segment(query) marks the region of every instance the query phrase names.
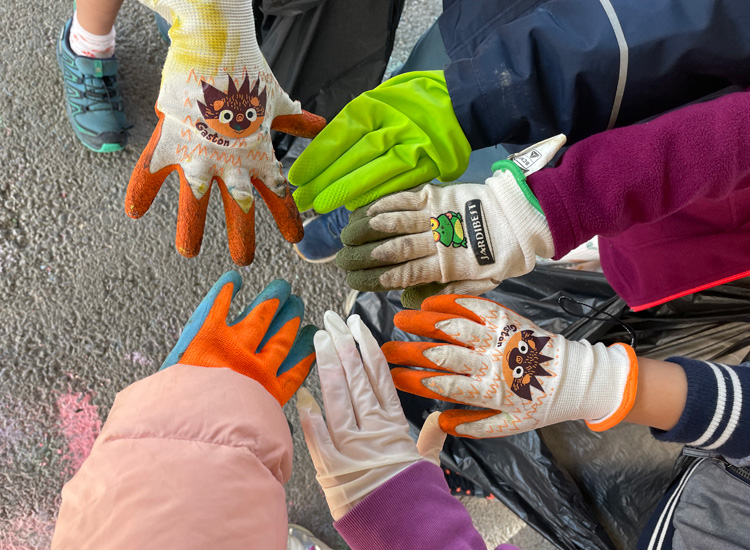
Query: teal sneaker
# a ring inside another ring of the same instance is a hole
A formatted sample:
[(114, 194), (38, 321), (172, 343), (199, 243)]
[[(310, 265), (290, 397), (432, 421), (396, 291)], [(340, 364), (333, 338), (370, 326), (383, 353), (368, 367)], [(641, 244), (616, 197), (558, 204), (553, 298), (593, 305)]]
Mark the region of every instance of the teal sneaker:
[(60, 35), (57, 46), (57, 61), (62, 73), (68, 116), (76, 136), (88, 148), (95, 152), (113, 152), (122, 150), (127, 142), (127, 124), (117, 79), (118, 61), (115, 57), (104, 59), (96, 59), (76, 55), (69, 46), (69, 36), (72, 19), (65, 24)]
[(164, 42), (169, 46), (171, 45), (171, 40), (168, 33), (172, 25), (166, 21), (162, 16), (155, 12), (154, 14), (156, 26), (159, 33)]

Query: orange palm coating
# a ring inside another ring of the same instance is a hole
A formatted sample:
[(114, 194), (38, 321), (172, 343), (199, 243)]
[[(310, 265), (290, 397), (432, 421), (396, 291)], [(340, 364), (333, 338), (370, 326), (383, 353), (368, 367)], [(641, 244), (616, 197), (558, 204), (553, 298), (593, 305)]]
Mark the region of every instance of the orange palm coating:
[(326, 120), (322, 117), (303, 110), (301, 114), (297, 115), (286, 115), (276, 116), (272, 122), (271, 129), (304, 138), (313, 138), (326, 126)]
[(454, 436), (476, 439), (475, 437), (464, 434), (459, 434), (455, 429), (460, 425), (483, 420), (503, 413), (493, 410), (482, 411), (470, 410), (450, 409), (441, 413), (439, 417), (439, 424), (442, 430)]
[(384, 344), (381, 349), (389, 363), (407, 366), (414, 366), (427, 368), (449, 372), (454, 372), (436, 364), (423, 355), (425, 351), (432, 348), (444, 346), (449, 344), (422, 342), (401, 342), (389, 341)]
[(164, 114), (156, 110), (159, 122), (133, 171), (126, 193), (125, 209), (128, 216), (136, 219), (142, 217), (148, 210), (168, 175), (176, 170), (179, 176), (180, 188), (175, 244), (178, 251), (185, 257), (195, 257), (199, 252), (201, 247), (210, 192), (210, 188), (200, 200), (196, 199), (179, 164), (169, 165), (154, 173), (151, 172), (150, 164), (156, 147), (161, 136), (164, 119)]
[(184, 177), (180, 174), (180, 184), (179, 201), (175, 241), (176, 247), (180, 254), (189, 258), (196, 256), (199, 252), (201, 247), (210, 195), (210, 188), (200, 200), (196, 199), (192, 190)]
[(394, 323), (399, 329), (412, 334), (424, 337), (440, 340), (464, 347), (468, 346), (450, 335), (435, 327), (438, 322), (459, 318), (464, 316), (451, 314), (413, 310), (404, 310), (397, 313), (394, 317)]
[[(125, 208), (127, 215), (136, 219), (142, 217), (149, 208), (160, 189), (166, 177), (174, 170), (177, 165), (167, 166), (152, 174), (150, 168), (150, 164), (156, 147), (160, 139), (164, 120), (164, 114), (156, 110), (159, 121), (146, 147), (141, 154), (132, 174), (126, 193)], [(181, 172), (181, 180), (183, 179)]]
[(436, 383), (432, 387), (441, 388), (439, 377), (450, 376), (460, 376), (452, 373), (447, 373), (424, 371), (419, 371), (407, 368), (397, 367), (391, 370), (391, 373), (395, 387), (399, 390), (416, 395), (432, 399), (461, 404), (466, 404), (463, 402), (446, 396), (442, 393), (428, 389), (432, 382)]
[(219, 294), (202, 327), (180, 358), (181, 363), (213, 368), (229, 368), (257, 381), (282, 404), (289, 400), (308, 373), (315, 358), (314, 354), (309, 355), (288, 371), (277, 377), (276, 372), (286, 357), (295, 339), (301, 320), (297, 318), (291, 319), (266, 343), (260, 353), (255, 352), (263, 339), (280, 304), (277, 298), (269, 299), (257, 305), (246, 318), (231, 326), (227, 325), (226, 320), (233, 293), (233, 285), (226, 285)]
[[(128, 217), (141, 218), (150, 207), (168, 175), (174, 170), (178, 171), (180, 182), (180, 197), (175, 244), (182, 256), (193, 257), (200, 253), (210, 192), (210, 188), (200, 200), (196, 200), (187, 182), (180, 164), (172, 164), (164, 167), (155, 173), (151, 173), (151, 161), (162, 134), (164, 114), (155, 108), (159, 121), (132, 174), (126, 193), (125, 209)], [(244, 266), (253, 262), (255, 250), (254, 203), (247, 213), (243, 212), (227, 192), (220, 177), (215, 177), (212, 181), (219, 183), (224, 204), (230, 253), (236, 264)], [(299, 242), (304, 235), (301, 218), (288, 186), (284, 197), (278, 197), (259, 180), (253, 178), (252, 182), (268, 206), (283, 236), (290, 242)], [(327, 122), (322, 118), (304, 110), (300, 115), (279, 116), (274, 119), (272, 129), (302, 137), (312, 138), (322, 130)]]
[(221, 177), (213, 177), (219, 187), (224, 207), (229, 248), (232, 259), (237, 265), (246, 266), (253, 262), (255, 251), (255, 202), (251, 205), (248, 212), (243, 212), (239, 205), (231, 196)]
[(465, 318), (481, 324), (485, 324), (481, 316), (470, 310), (460, 305), (456, 301), (459, 299), (483, 300), (496, 305), (502, 305), (490, 300), (476, 296), (462, 295), (438, 295), (427, 298), (422, 304), (421, 309), (423, 311), (439, 312)]
[(294, 243), (301, 241), (304, 234), (301, 217), (299, 211), (293, 198), (291, 190), (286, 182), (286, 192), (284, 197), (279, 197), (264, 184), (253, 177), (251, 181), (271, 212), (281, 233), (287, 241)]

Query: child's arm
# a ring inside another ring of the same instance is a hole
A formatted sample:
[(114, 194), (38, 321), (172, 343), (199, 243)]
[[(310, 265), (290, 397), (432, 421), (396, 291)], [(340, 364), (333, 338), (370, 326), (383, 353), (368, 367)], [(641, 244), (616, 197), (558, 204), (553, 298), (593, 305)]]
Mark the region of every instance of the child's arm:
[(142, 548), (202, 550), (206, 548), (286, 550), (287, 516), (283, 484), (291, 477), (292, 441), (281, 406), (291, 397), (307, 375), (314, 359), (311, 326), (300, 329), (303, 307), (300, 299), (290, 294), (289, 284), (282, 280), (273, 281), (231, 325), (226, 324), (231, 302), (242, 285), (238, 272), (224, 273), (190, 318), (173, 352), (168, 356), (160, 372), (135, 383), (119, 393), (109, 417), (86, 462), (63, 490), (63, 499), (52, 545), (52, 549), (97, 549), (120, 550)]
[(612, 130), (589, 138), (573, 146), (562, 158), (558, 166), (532, 174), (527, 179), (527, 183), (537, 198), (546, 217), (554, 242), (555, 258), (559, 258), (596, 235), (608, 237), (618, 235), (636, 224), (654, 222), (675, 212), (700, 199), (721, 199), (736, 191), (750, 187), (750, 155), (747, 151), (747, 144), (750, 140), (750, 92), (738, 92), (709, 102), (682, 108), (646, 123)]
[[(438, 466), (422, 461), (410, 467), (381, 485), (334, 525), (353, 550), (419, 549), (438, 550), (483, 550), (487, 547), (473, 525), (470, 515), (458, 499), (451, 494), (441, 470)], [(501, 545), (497, 550), (518, 550), (512, 545)]]
[(750, 455), (750, 370), (748, 366), (732, 366), (678, 357), (663, 361), (638, 357), (638, 389), (633, 407), (623, 421), (651, 427), (653, 436), (662, 441), (676, 442), (713, 450), (729, 458), (742, 458)]
[(337, 529), (353, 550), (428, 549), (485, 550), (486, 546), (464, 507), (451, 495), (439, 466), (438, 456), (446, 435), (438, 428), (436, 415), (428, 418), (416, 446), (409, 435), (409, 429), (389, 373), (389, 367), (375, 340), (358, 316), (349, 317), (348, 324), (331, 312), (327, 312), (325, 318), (326, 331), (319, 332), (315, 338), (319, 372), (326, 413), (325, 421), (321, 410), (307, 390), (299, 390), (297, 404), (306, 440)]
[(645, 369), (644, 378), (639, 377), (639, 389), (636, 403), (626, 421), (651, 426), (654, 437), (659, 440), (682, 443), (716, 452), (728, 458), (742, 458), (750, 456), (750, 366), (729, 366), (717, 363), (674, 357), (665, 362), (640, 358), (640, 368)]
[(648, 426), (662, 430), (669, 430), (677, 424), (684, 410), (688, 388), (685, 372), (677, 363), (638, 357), (638, 389), (633, 407), (624, 420), (628, 422)]

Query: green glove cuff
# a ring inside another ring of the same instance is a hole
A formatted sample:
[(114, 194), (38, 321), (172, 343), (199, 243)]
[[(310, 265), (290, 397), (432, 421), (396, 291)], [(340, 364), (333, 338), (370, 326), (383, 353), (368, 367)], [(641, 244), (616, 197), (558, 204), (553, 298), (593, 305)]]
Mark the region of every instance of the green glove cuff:
[(504, 171), (510, 171), (514, 177), (525, 197), (535, 209), (544, 215), (544, 213), (538, 200), (528, 185), (525, 175), (518, 165), (511, 161), (506, 159), (502, 159), (493, 163), (491, 169), (493, 173), (499, 170)]

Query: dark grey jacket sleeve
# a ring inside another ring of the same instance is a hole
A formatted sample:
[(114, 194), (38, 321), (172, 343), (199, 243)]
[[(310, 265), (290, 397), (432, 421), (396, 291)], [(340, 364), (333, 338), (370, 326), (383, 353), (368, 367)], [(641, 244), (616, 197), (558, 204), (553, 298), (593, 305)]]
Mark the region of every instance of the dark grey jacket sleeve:
[(659, 114), (733, 85), (750, 86), (750, 0), (517, 0), (509, 3), (492, 0), (444, 0), (444, 11), (438, 22), (451, 61), (444, 72), (457, 117), (474, 150), (501, 143), (532, 143), (563, 131), (572, 143), (611, 127), (628, 125)]

